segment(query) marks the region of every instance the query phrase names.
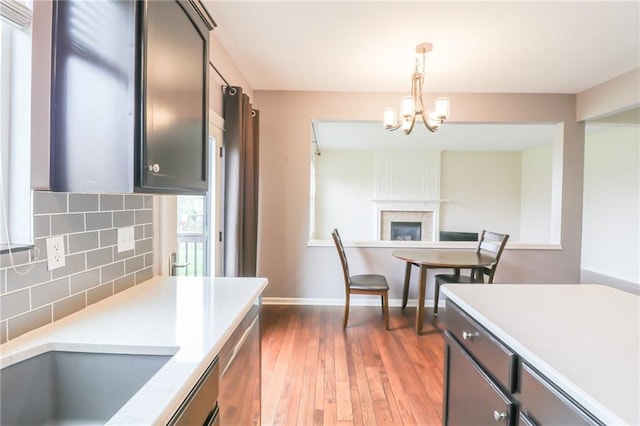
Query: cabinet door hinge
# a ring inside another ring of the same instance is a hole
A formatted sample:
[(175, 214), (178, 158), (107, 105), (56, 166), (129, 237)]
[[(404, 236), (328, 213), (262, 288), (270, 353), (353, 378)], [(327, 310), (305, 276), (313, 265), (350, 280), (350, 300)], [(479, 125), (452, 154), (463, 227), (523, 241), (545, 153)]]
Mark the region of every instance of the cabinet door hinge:
[(219, 231), (219, 242), (222, 242), (222, 231)]
[(219, 157), (222, 158), (223, 156), (223, 147), (221, 147), (223, 146), (219, 147)]

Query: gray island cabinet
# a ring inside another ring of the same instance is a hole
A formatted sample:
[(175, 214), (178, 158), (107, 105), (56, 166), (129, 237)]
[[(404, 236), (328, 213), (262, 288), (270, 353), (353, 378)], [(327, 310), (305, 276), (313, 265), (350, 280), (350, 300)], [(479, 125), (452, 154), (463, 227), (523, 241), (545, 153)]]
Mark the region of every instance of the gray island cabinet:
[[(449, 285), (442, 292), (448, 297), (445, 321), (445, 356), (443, 425), (564, 425), (640, 424), (639, 384), (639, 365), (640, 341), (638, 322), (640, 311), (640, 297), (603, 286), (569, 285)], [(604, 316), (601, 311), (603, 306), (607, 307)]]

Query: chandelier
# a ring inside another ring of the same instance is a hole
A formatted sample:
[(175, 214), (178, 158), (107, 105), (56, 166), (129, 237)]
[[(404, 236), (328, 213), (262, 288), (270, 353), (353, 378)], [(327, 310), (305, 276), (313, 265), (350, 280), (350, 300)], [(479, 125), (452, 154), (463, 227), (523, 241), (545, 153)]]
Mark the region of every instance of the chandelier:
[(411, 90), (411, 96), (406, 96), (401, 98), (400, 109), (400, 120), (397, 120), (395, 110), (390, 108), (384, 110), (384, 128), (391, 131), (401, 128), (406, 135), (410, 134), (415, 124), (416, 117), (418, 114), (429, 131), (434, 132), (445, 122), (449, 115), (449, 99), (445, 97), (436, 98), (434, 109), (425, 113), (422, 97), (426, 53), (432, 50), (432, 43), (421, 43), (416, 46), (416, 52), (422, 56), (416, 58), (415, 70), (412, 77)]

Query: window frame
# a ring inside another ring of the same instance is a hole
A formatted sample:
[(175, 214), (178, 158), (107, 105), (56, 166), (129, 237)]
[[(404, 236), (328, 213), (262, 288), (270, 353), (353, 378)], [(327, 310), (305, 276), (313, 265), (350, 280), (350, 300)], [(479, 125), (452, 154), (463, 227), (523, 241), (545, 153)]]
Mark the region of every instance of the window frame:
[[(0, 125), (2, 129), (0, 148), (1, 197), (0, 202), (0, 253), (33, 248), (32, 205), (32, 197), (30, 173), (31, 135), (32, 124), (31, 115), (32, 98), (31, 94), (32, 76), (32, 43), (31, 10), (23, 4), (10, 0), (11, 6), (18, 6), (17, 22), (11, 22), (12, 14), (7, 15), (4, 8), (0, 25), (0, 83), (2, 90), (0, 101)], [(7, 0), (0, 0), (1, 5), (6, 8)]]

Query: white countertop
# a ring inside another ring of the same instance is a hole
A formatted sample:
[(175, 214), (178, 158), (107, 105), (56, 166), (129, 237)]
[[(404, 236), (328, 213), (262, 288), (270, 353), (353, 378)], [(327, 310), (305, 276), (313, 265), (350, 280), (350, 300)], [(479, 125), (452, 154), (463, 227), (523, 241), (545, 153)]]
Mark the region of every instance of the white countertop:
[(626, 424), (640, 425), (640, 296), (601, 285), (507, 285), (503, 284), (485, 285), (456, 285), (443, 285), (443, 293), (533, 366), (604, 423), (614, 425)]
[(0, 345), (0, 368), (50, 350), (174, 355), (111, 420), (108, 424), (133, 425), (165, 424), (181, 403), (267, 285), (265, 278), (202, 278), (157, 277), (100, 302), (72, 315)]

